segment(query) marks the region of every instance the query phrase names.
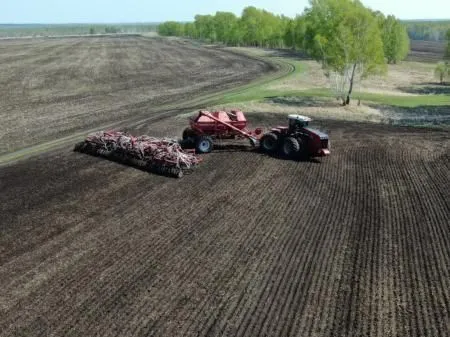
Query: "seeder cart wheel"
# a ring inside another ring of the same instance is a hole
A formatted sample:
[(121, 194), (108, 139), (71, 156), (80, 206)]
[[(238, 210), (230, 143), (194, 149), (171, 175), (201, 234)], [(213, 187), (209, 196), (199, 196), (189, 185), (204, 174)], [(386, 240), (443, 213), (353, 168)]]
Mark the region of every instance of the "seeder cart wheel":
[(213, 149), (213, 141), (211, 137), (207, 136), (199, 136), (196, 140), (195, 148), (198, 153), (210, 153)]

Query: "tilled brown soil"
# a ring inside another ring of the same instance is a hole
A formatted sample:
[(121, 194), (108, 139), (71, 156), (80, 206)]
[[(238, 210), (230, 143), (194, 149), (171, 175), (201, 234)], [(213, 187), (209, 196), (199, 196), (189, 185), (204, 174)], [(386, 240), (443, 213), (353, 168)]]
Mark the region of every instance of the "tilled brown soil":
[(440, 61), (444, 58), (446, 45), (445, 41), (426, 41), (410, 40), (410, 51), (407, 59), (411, 61), (426, 62), (431, 62), (435, 63)]
[[(66, 150), (53, 152), (0, 169), (0, 336), (399, 336), (447, 336), (450, 310), (449, 143), (449, 132), (322, 120), (322, 127), (329, 130), (332, 141), (332, 156), (318, 161), (289, 161), (272, 158), (240, 147), (229, 148), (222, 144), (221, 150), (205, 156), (203, 164), (190, 175), (178, 180), (151, 174), (102, 159)], [(159, 135), (179, 135), (185, 123), (185, 119), (171, 118), (129, 131)], [(284, 117), (275, 115), (251, 116), (254, 126), (284, 123)]]
[(267, 63), (219, 49), (207, 48), (178, 40), (137, 37), (109, 37), (21, 40), (0, 41), (0, 154), (10, 152), (104, 124), (142, 115), (149, 116), (156, 107), (169, 103), (180, 102), (196, 95), (222, 90), (239, 84), (246, 83), (266, 72), (275, 70)]

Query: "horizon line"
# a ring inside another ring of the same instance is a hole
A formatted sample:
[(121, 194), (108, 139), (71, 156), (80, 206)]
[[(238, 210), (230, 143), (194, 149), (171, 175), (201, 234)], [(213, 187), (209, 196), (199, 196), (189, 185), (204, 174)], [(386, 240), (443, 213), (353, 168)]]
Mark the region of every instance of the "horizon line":
[[(161, 21), (125, 21), (121, 22), (119, 21), (97, 22), (62, 22), (58, 23), (52, 22), (26, 22), (14, 23), (10, 22), (0, 23), (0, 25), (93, 25), (116, 24), (158, 24), (169, 21), (174, 21), (184, 23), (190, 22), (194, 22), (194, 20), (190, 21), (180, 20), (165, 20)], [(434, 21), (438, 22), (440, 21), (444, 22), (446, 21), (450, 21), (450, 18), (433, 18), (411, 19), (407, 19), (397, 18), (401, 21), (420, 21), (425, 22)]]

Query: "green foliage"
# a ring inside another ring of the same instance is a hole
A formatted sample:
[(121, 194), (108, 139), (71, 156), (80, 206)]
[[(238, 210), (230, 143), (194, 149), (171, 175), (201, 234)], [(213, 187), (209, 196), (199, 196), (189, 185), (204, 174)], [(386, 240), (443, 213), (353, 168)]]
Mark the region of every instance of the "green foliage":
[(158, 34), (162, 35), (163, 36), (182, 36), (184, 33), (184, 24), (173, 21), (169, 21), (164, 23), (163, 23), (158, 26)]
[(303, 49), (304, 45), (304, 41), (306, 25), (305, 22), (305, 17), (298, 15), (295, 19), (286, 21), (284, 36), (283, 37), (285, 46), (290, 48), (297, 49)]
[(240, 38), (238, 34), (239, 30), (238, 24), (239, 25), (238, 19), (233, 13), (227, 12), (217, 12), (214, 17), (214, 28), (216, 39), (219, 41), (229, 45), (234, 45), (239, 44)]
[(216, 40), (216, 36), (215, 27), (214, 16), (210, 15), (196, 15), (194, 24), (196, 29), (197, 34), (196, 38), (203, 40), (207, 40), (213, 42), (217, 41)]
[(330, 78), (332, 86), (335, 91), (336, 97), (341, 98), (344, 105), (349, 103), (355, 80), (359, 77), (363, 78), (375, 73), (384, 72), (385, 66), (383, 44), (377, 18), (358, 1), (344, 0), (310, 0), (311, 7), (305, 10), (305, 25), (304, 46), (309, 55), (322, 64), (326, 74)]
[(396, 63), (401, 60), (405, 59), (409, 52), (410, 43), (406, 28), (401, 22), (392, 15), (390, 15), (386, 18), (377, 15), (377, 19), (379, 23), (382, 32), (382, 36), (384, 49), (384, 53), (388, 63)]
[(185, 36), (193, 38), (197, 38), (197, 31), (194, 23), (186, 23), (184, 26), (184, 32)]
[(90, 36), (91, 35), (95, 34), (95, 28), (94, 27), (90, 27), (89, 32)]
[(342, 74), (349, 64), (364, 65), (363, 75), (368, 75), (383, 69), (384, 60), (383, 47), (380, 30), (374, 17), (361, 3), (348, 0), (311, 0), (312, 7), (306, 11), (305, 46), (310, 55), (323, 64), (324, 68), (332, 70)]
[(446, 79), (448, 79), (450, 76), (450, 64), (447, 62), (441, 62), (437, 64), (437, 65), (434, 72), (437, 79), (439, 79), (440, 84), (444, 84)]
[(267, 11), (252, 7), (248, 7), (243, 10), (241, 18), (236, 17), (233, 13), (227, 12), (218, 12), (214, 15), (196, 15), (194, 23), (178, 24), (183, 26), (183, 30), (174, 26), (175, 22), (165, 22), (159, 26), (159, 34), (166, 36), (184, 36), (211, 42), (220, 42), (232, 46), (241, 45), (277, 48), (285, 46), (284, 40), (286, 33), (286, 28), (290, 20), (289, 18), (275, 15)]
[(277, 48), (284, 46), (284, 42), (285, 28), (289, 21), (286, 17), (277, 16), (267, 11), (255, 8), (256, 7), (246, 7), (243, 11), (240, 23), (240, 26), (243, 31), (243, 40), (244, 44), (252, 46)]

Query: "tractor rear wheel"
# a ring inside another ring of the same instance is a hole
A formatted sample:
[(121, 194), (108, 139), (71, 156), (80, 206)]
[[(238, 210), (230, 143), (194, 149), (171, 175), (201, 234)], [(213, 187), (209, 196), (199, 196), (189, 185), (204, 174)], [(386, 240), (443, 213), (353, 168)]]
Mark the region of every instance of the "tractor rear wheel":
[(203, 136), (205, 135), (197, 137), (195, 147), (197, 152), (200, 153), (210, 153), (213, 149), (213, 141), (211, 137), (209, 136)]
[(281, 149), (283, 155), (287, 157), (293, 157), (299, 154), (301, 147), (300, 143), (299, 142), (296, 138), (292, 137), (286, 137), (283, 142), (283, 145)]
[(263, 152), (271, 153), (275, 152), (278, 146), (278, 137), (275, 133), (269, 132), (271, 133), (266, 133), (261, 139), (260, 143), (260, 147)]

